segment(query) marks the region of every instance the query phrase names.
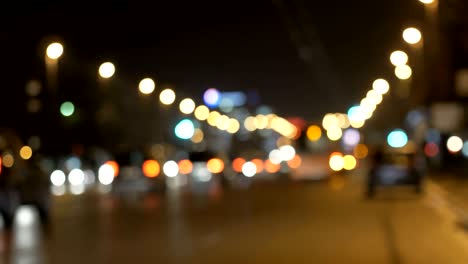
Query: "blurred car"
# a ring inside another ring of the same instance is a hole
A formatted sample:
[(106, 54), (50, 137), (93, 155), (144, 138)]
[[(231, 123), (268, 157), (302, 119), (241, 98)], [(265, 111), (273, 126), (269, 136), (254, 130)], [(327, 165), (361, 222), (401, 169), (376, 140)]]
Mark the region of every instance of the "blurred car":
[(32, 205), (36, 208), (42, 223), (44, 224), (48, 223), (50, 204), (50, 185), (48, 176), (41, 167), (37, 158), (34, 155), (27, 160), (22, 159), (19, 154), (20, 150), (23, 145), (19, 137), (13, 131), (6, 129), (0, 129), (0, 151), (1, 155), (0, 160), (0, 213), (3, 219), (4, 228), (10, 228), (13, 223), (15, 213), (18, 207), (22, 205)]
[(398, 151), (377, 151), (374, 156), (373, 163), (370, 170), (367, 181), (367, 197), (374, 197), (378, 186), (387, 186), (408, 185), (413, 187), (415, 192), (420, 193), (423, 191), (423, 185), (424, 169), (419, 156), (413, 151)]
[(117, 195), (144, 194), (150, 192), (161, 192), (165, 191), (165, 186), (164, 177), (158, 174), (158, 177), (150, 178), (145, 176), (142, 169), (142, 165), (144, 160), (142, 153), (131, 151), (133, 152), (124, 152), (117, 155), (115, 161), (119, 165), (118, 173), (112, 184), (112, 192)]
[(312, 153), (301, 153), (300, 156), (302, 160), (301, 165), (297, 168), (292, 170), (290, 174), (290, 178), (295, 181), (316, 181), (325, 179), (329, 177), (331, 173), (328, 160), (328, 156), (324, 154)]

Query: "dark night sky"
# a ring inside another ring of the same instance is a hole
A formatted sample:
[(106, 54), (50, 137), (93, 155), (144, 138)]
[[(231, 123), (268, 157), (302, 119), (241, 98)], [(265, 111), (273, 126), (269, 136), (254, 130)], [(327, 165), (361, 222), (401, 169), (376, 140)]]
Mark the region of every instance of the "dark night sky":
[(182, 1), (153, 1), (149, 4), (142, 1), (109, 1), (99, 4), (80, 1), (67, 1), (71, 6), (66, 7), (61, 1), (21, 2), (23, 9), (17, 7), (10, 12), (3, 10), (1, 21), (2, 71), (1, 100), (3, 107), (24, 106), (24, 83), (30, 78), (40, 78), (44, 71), (41, 62), (41, 41), (51, 36), (59, 36), (65, 44), (65, 54), (62, 63), (70, 65), (62, 69), (76, 72), (77, 78), (95, 78), (95, 70), (101, 61), (110, 60), (116, 63), (119, 78), (136, 87), (128, 92), (137, 93), (136, 88), (139, 79), (147, 75), (153, 76), (161, 82), (173, 85), (177, 91), (200, 99), (202, 91), (210, 87), (216, 87), (221, 90), (258, 90), (263, 102), (274, 107), (278, 113), (286, 116), (299, 115), (311, 120), (318, 118), (328, 111), (344, 111), (368, 89), (372, 80), (379, 76), (391, 76), (392, 71), (387, 60), (390, 50), (400, 47), (400, 30), (419, 17), (422, 11), (416, 0), (308, 1), (304, 0), (291, 2), (304, 2), (303, 9), (307, 19), (313, 23), (329, 64), (328, 71), (321, 77), (312, 73), (312, 68), (321, 66), (323, 59), (313, 60), (315, 65), (306, 64), (301, 58), (277, 9), (271, 0)]

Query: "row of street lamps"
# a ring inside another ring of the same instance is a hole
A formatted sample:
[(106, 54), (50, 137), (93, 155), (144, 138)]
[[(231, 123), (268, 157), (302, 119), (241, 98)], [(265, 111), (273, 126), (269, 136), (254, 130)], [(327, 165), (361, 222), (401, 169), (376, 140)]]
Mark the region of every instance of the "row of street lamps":
[[(372, 89), (368, 91), (365, 97), (358, 106), (354, 106), (350, 108), (347, 114), (337, 113), (335, 114), (329, 113), (325, 115), (322, 122), (322, 126), (327, 132), (328, 138), (333, 141), (339, 140), (342, 134), (341, 130), (349, 127), (350, 126), (354, 128), (362, 128), (367, 120), (371, 118), (373, 113), (378, 105), (382, 102), (382, 96), (389, 92), (390, 88), (390, 84), (384, 79), (379, 78), (373, 82)], [(390, 61), (393, 66), (395, 66), (394, 73), (397, 78), (401, 80), (409, 80), (413, 74), (412, 68), (408, 65), (409, 57), (407, 53), (401, 50), (396, 50), (390, 54)], [(420, 30), (414, 27), (410, 27), (403, 30), (402, 35), (403, 40), (408, 44), (417, 48), (421, 48), (423, 43), (423, 36)], [(418, 0), (426, 5), (432, 5), (438, 3), (434, 0)], [(340, 119), (346, 119), (346, 122), (341, 122)]]
[[(226, 131), (232, 134), (236, 133), (240, 130), (239, 121), (223, 115), (219, 115), (219, 120), (206, 118), (207, 121), (211, 120), (210, 125)], [(296, 135), (296, 130), (292, 124), (285, 119), (274, 115), (275, 116), (273, 124), (270, 128), (285, 136), (292, 138)], [(48, 45), (46, 49), (46, 60), (48, 65), (52, 64), (56, 66), (58, 61), (63, 54), (64, 48), (62, 44), (58, 42), (55, 42)], [(101, 64), (98, 69), (99, 77), (103, 79), (110, 79), (116, 74), (116, 66), (111, 62), (108, 61)], [(139, 92), (144, 95), (150, 95), (156, 90), (156, 83), (152, 78), (146, 77), (139, 82), (138, 87)], [(184, 98), (179, 105), (179, 109), (181, 113), (186, 115), (194, 113), (198, 120), (203, 120), (196, 115), (195, 110), (199, 108), (191, 98)], [(159, 95), (159, 100), (162, 105), (172, 105), (176, 99), (176, 94), (174, 90), (168, 88), (161, 91)], [(208, 110), (208, 114), (217, 114), (217, 112)], [(223, 120), (228, 120), (231, 122), (224, 122), (224, 124), (219, 124)], [(72, 115), (69, 112), (66, 116)], [(201, 107), (209, 108), (203, 105), (202, 105)]]

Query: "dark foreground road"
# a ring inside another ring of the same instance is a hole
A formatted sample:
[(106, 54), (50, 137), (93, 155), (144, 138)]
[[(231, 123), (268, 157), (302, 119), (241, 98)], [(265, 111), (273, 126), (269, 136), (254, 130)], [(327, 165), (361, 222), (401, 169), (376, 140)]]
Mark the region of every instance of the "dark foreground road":
[(382, 193), (373, 201), (363, 199), (358, 179), (347, 178), (343, 187), (341, 181), (302, 184), (280, 183), (258, 184), (248, 190), (216, 191), (205, 197), (170, 193), (163, 197), (149, 196), (141, 200), (120, 200), (98, 195), (64, 196), (57, 198), (54, 206), (53, 227), (48, 235), (41, 233), (35, 220), (28, 219), (26, 212), (11, 237), (3, 232), (0, 248), (4, 263), (230, 263), (384, 263), (468, 263), (468, 246), (464, 233), (459, 229), (431, 189), (422, 197), (417, 197), (405, 189), (389, 190)]

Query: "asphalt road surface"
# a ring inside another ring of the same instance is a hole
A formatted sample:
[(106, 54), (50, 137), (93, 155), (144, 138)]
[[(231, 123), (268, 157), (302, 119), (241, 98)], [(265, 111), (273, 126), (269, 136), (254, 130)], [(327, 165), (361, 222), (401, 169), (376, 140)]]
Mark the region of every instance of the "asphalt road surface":
[(3, 263), (233, 263), (383, 263), (429, 263), (433, 264), (468, 263), (468, 246), (466, 234), (458, 228), (433, 188), (429, 188), (424, 196), (418, 196), (403, 188), (384, 190), (372, 201), (364, 199), (358, 177), (335, 177), (328, 181), (309, 183), (288, 183), (284, 182), (258, 183), (249, 189), (213, 190), (205, 195), (193, 195), (177, 192), (124, 199), (89, 193), (78, 196), (66, 195), (55, 198), (51, 229), (46, 232), (40, 229), (33, 212), (27, 208), (22, 208), (13, 233), (2, 232), (0, 247)]

